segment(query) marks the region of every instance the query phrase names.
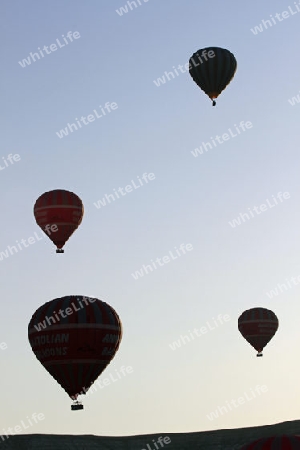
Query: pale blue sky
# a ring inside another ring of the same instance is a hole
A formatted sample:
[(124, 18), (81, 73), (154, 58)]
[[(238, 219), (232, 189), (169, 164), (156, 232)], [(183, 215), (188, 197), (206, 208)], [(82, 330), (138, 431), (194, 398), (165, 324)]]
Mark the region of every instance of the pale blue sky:
[[(298, 418), (299, 378), (300, 367), (297, 357), (300, 284), (270, 300), (266, 293), (293, 276), (300, 276), (299, 104), (292, 106), (287, 102), (300, 90), (299, 35), (300, 12), (255, 35), (249, 29), (294, 4), (287, 1), (248, 2), (213, 0), (150, 0), (120, 17), (115, 10), (125, 5), (125, 0), (70, 0), (46, 2), (17, 0), (1, 2), (0, 13), (2, 20), (2, 125), (0, 162), (11, 153), (20, 155), (21, 160), (0, 171), (2, 212), (0, 252), (22, 239), (41, 233), (32, 214), (35, 201), (44, 191), (60, 188), (74, 191), (84, 202), (85, 214), (81, 226), (66, 245), (64, 255), (58, 255), (47, 237), (1, 262), (1, 317), (0, 338), (9, 348), (0, 351), (1, 371), (1, 429), (15, 426), (35, 412), (45, 414), (45, 419), (23, 433), (126, 435), (162, 432), (183, 432), (262, 425)], [(84, 399), (85, 411), (70, 412), (71, 400), (34, 357), (27, 339), (27, 326), (33, 312), (42, 304), (57, 297), (76, 294), (96, 296), (112, 305), (122, 318), (124, 334), (119, 351), (101, 379), (124, 366), (131, 366), (134, 372)], [(236, 75), (214, 106), (186, 72), (157, 88), (153, 82), (175, 66), (184, 65), (195, 51), (206, 46), (226, 47), (235, 55), (238, 65)], [(237, 331), (237, 319), (244, 310), (257, 306), (273, 309), (279, 319), (279, 330), (261, 359)], [(153, 260), (184, 244), (191, 243), (194, 250), (136, 281), (131, 274)], [(118, 109), (61, 139), (55, 134), (78, 117), (86, 116), (107, 102), (117, 102)], [(98, 210), (93, 203), (146, 172), (155, 174), (155, 180)], [(290, 193), (290, 199), (233, 229), (228, 222), (281, 191)], [(254, 127), (196, 158), (190, 151), (243, 121), (251, 121)], [(190, 330), (201, 327), (220, 314), (228, 314), (231, 320), (173, 352), (168, 345)], [(24, 68), (17, 63), (70, 31), (80, 33), (80, 38)], [(211, 422), (207, 417), (212, 411), (258, 386), (266, 385), (269, 391)]]

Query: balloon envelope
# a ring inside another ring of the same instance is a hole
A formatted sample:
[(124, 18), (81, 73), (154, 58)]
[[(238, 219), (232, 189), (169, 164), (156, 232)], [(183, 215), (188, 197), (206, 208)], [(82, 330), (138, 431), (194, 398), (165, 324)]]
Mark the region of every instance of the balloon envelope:
[(89, 388), (98, 377), (102, 373), (113, 358), (119, 347), (122, 336), (122, 325), (119, 317), (113, 308), (104, 302), (94, 298), (78, 295), (58, 298), (46, 303), (37, 309), (33, 315), (28, 326), (28, 338), (33, 351), (36, 357), (44, 367), (63, 388), (74, 401), (81, 394), (85, 394)]
[(244, 338), (260, 353), (263, 349), (272, 338), (275, 334), (278, 328), (279, 324), (278, 319), (274, 312), (264, 308), (259, 307), (244, 311), (241, 315), (238, 320), (238, 328)]
[(189, 73), (195, 82), (208, 96), (212, 100), (218, 97), (222, 91), (223, 91), (233, 78), (237, 68), (237, 62), (233, 54), (228, 50), (217, 47), (209, 47), (207, 48), (201, 49), (193, 54), (189, 61)]
[(75, 193), (68, 191), (59, 189), (43, 193), (37, 200), (34, 206), (34, 215), (37, 223), (49, 238), (57, 247), (57, 253), (63, 253), (62, 249), (66, 242), (78, 227), (81, 223), (84, 211), (83, 205), (81, 200)]
[(300, 436), (286, 435), (282, 435), (280, 436), (264, 438), (255, 441), (242, 447), (240, 450), (300, 450)]

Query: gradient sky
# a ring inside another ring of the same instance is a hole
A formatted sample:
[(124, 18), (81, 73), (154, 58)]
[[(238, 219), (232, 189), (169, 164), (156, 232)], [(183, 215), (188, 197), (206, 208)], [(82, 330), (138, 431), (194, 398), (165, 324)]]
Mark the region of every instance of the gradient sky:
[[(1, 373), (0, 433), (38, 412), (46, 418), (22, 433), (121, 435), (198, 431), (270, 424), (299, 418), (299, 306), (300, 284), (270, 299), (266, 292), (300, 274), (299, 104), (292, 106), (288, 101), (300, 90), (299, 34), (300, 12), (255, 35), (250, 31), (263, 20), (296, 6), (290, 1), (249, 2), (214, 0), (149, 0), (120, 17), (115, 10), (125, 5), (125, 0), (70, 0), (46, 2), (13, 0), (1, 2), (2, 38), (2, 100), (1, 167), (2, 208), (0, 253), (20, 240), (42, 233), (33, 216), (33, 204), (43, 192), (58, 188), (74, 191), (84, 202), (85, 214), (81, 225), (65, 246), (65, 255), (56, 255), (54, 245), (46, 237), (1, 261), (1, 316), (0, 339), (8, 348), (0, 351)], [(134, 372), (83, 399), (85, 410), (71, 413), (71, 400), (34, 357), (27, 338), (27, 325), (34, 311), (44, 303), (57, 297), (76, 294), (95, 296), (114, 306), (123, 323), (124, 333), (120, 349), (100, 379), (128, 365)], [(210, 45), (230, 49), (239, 63), (235, 77), (213, 106), (187, 72), (159, 87), (152, 82), (174, 67), (185, 64), (196, 50)], [(264, 358), (256, 358), (256, 351), (239, 335), (237, 318), (246, 309), (258, 306), (273, 310), (279, 318), (279, 330), (264, 352)], [(118, 109), (61, 139), (55, 133), (80, 116), (87, 116), (107, 102), (117, 102)], [(146, 264), (167, 254), (183, 243), (193, 245), (193, 250), (135, 281), (131, 274)], [(142, 176), (144, 172), (155, 174), (155, 180), (98, 210), (93, 203)], [(243, 121), (250, 121), (253, 127), (195, 158), (190, 151)], [(228, 222), (280, 192), (289, 192), (290, 198), (234, 228)], [(24, 68), (17, 62), (60, 39), (70, 31), (80, 33), (80, 38)], [(220, 315), (228, 314), (231, 320), (173, 351), (169, 346), (189, 331), (211, 322)], [(267, 392), (211, 421), (206, 416), (227, 402), (249, 393), (258, 385), (267, 387)], [(20, 155), (21, 160), (5, 168), (3, 159), (10, 153)]]

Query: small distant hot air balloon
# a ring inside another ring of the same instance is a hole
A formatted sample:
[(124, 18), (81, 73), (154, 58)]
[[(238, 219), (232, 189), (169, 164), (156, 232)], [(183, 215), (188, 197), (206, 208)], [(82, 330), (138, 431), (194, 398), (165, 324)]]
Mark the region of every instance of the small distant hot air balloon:
[(238, 328), (242, 335), (252, 346), (258, 352), (257, 356), (263, 356), (262, 353), (263, 348), (265, 347), (275, 334), (278, 328), (279, 324), (278, 319), (274, 312), (264, 308), (258, 307), (248, 310), (244, 311), (241, 315), (238, 320)]
[(281, 436), (276, 436), (264, 438), (255, 441), (242, 447), (240, 450), (300, 450), (300, 436), (294, 435), (279, 435)]
[(189, 73), (195, 82), (208, 96), (213, 102), (213, 107), (217, 103), (214, 101), (226, 87), (230, 82), (234, 76), (237, 68), (237, 62), (233, 54), (228, 50), (217, 47), (210, 47), (201, 49), (193, 54), (189, 61)]
[(66, 242), (78, 227), (81, 223), (84, 211), (83, 205), (81, 200), (75, 193), (60, 189), (59, 189), (43, 193), (36, 201), (34, 208), (34, 215), (37, 223), (49, 238), (57, 247), (56, 253), (65, 253), (62, 249)]
[(122, 336), (122, 326), (119, 316), (113, 308), (99, 299), (79, 295), (75, 296), (67, 296), (50, 301), (39, 307), (33, 315), (28, 326), (28, 338), (33, 351), (36, 357), (44, 367), (63, 388), (74, 402), (70, 409), (74, 410), (83, 409), (82, 405), (76, 400), (79, 395), (84, 395), (114, 357), (119, 347)]

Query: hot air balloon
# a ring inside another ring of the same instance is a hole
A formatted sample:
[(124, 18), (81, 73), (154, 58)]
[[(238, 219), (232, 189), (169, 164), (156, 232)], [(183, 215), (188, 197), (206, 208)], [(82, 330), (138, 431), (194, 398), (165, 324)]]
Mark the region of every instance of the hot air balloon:
[(279, 324), (278, 319), (274, 312), (264, 308), (259, 307), (244, 311), (241, 315), (238, 320), (238, 328), (242, 335), (252, 346), (258, 352), (257, 357), (262, 356), (262, 350), (272, 338), (275, 334), (278, 328)]
[(217, 47), (210, 47), (201, 49), (193, 54), (189, 61), (189, 73), (195, 82), (208, 96), (213, 102), (213, 107), (217, 103), (214, 101), (226, 87), (233, 78), (237, 68), (237, 62), (233, 54), (229, 51), (225, 49)]
[(84, 395), (114, 357), (119, 347), (122, 336), (122, 325), (119, 317), (113, 308), (106, 303), (98, 299), (79, 295), (72, 295), (52, 300), (39, 307), (33, 315), (28, 326), (28, 338), (33, 351), (36, 357), (44, 367), (62, 387), (74, 402), (70, 409), (74, 410), (83, 409), (83, 405), (76, 399), (80, 395)]
[(279, 435), (281, 436), (276, 436), (264, 438), (255, 441), (242, 447), (240, 450), (300, 450), (300, 436), (294, 435)]
[(82, 220), (84, 209), (81, 199), (75, 193), (59, 189), (43, 193), (36, 201), (34, 208), (34, 215), (37, 223), (44, 232), (57, 247), (56, 253), (65, 253), (62, 249), (66, 242), (78, 227)]

